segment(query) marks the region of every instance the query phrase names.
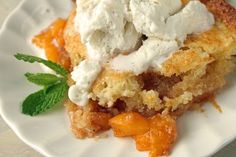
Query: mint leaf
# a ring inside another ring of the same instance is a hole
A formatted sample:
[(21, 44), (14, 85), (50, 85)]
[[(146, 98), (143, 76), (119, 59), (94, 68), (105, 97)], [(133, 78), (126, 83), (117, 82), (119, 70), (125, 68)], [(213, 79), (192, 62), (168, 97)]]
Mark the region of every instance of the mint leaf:
[(51, 108), (55, 106), (59, 103), (63, 101), (66, 97), (68, 89), (69, 88), (65, 80), (60, 83), (58, 83), (47, 88), (47, 90), (41, 90), (28, 96), (24, 101), (22, 105), (22, 113), (33, 116), (35, 116), (46, 111)]
[(45, 73), (39, 73), (35, 74), (31, 73), (26, 73), (25, 75), (27, 78), (27, 80), (37, 85), (44, 86), (49, 86), (53, 84), (57, 83), (63, 79), (61, 78), (56, 76), (56, 75)]
[(36, 62), (41, 63), (45, 65), (56, 72), (61, 77), (52, 74), (46, 73), (35, 73), (37, 74), (30, 73), (26, 73), (25, 75), (29, 81), (33, 83), (44, 87), (43, 89), (39, 91), (29, 95), (24, 101), (22, 105), (22, 113), (33, 116), (37, 115), (44, 112), (53, 107), (57, 104), (63, 101), (66, 97), (68, 90), (69, 86), (68, 86), (66, 81), (68, 73), (68, 71), (66, 70), (61, 66), (57, 64), (34, 56), (21, 54), (16, 54), (15, 56), (18, 60), (22, 60), (26, 62), (32, 63)]
[(38, 106), (39, 106), (44, 103), (45, 99), (45, 94), (44, 90), (41, 90), (28, 96), (24, 101), (22, 105), (22, 113), (25, 113), (23, 114), (34, 116), (40, 113), (40, 112), (36, 110)]
[(41, 63), (53, 70), (58, 74), (66, 78), (68, 73), (68, 71), (66, 70), (61, 66), (53, 62), (47, 60), (41, 59), (41, 58), (29, 55), (21, 54), (19, 53), (14, 56), (19, 60), (22, 60), (26, 62), (32, 63), (36, 62)]

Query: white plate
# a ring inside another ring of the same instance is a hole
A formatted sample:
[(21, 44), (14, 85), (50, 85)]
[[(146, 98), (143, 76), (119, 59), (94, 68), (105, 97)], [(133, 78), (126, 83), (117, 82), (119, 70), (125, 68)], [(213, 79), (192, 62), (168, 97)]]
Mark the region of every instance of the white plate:
[[(38, 64), (30, 64), (16, 61), (13, 56), (17, 52), (27, 53), (31, 54), (36, 52), (28, 40), (31, 36), (46, 26), (57, 17), (66, 17), (70, 11), (71, 7), (69, 0), (34, 0), (25, 0), (19, 5), (6, 21), (1, 30), (0, 35), (0, 112), (3, 118), (8, 124), (23, 141), (46, 156), (57, 157), (102, 157), (106, 156), (113, 157), (147, 157), (147, 152), (139, 152), (135, 149), (135, 145), (133, 141), (129, 139), (121, 139), (115, 138), (110, 135), (109, 138), (97, 140), (94, 139), (80, 140), (75, 139), (69, 129), (69, 125), (65, 111), (62, 106), (52, 112), (37, 117), (33, 117), (26, 116), (20, 113), (20, 102), (31, 92), (36, 91), (35, 87), (27, 82), (23, 75), (26, 72), (34, 72), (42, 70)], [(236, 138), (236, 127), (235, 123), (236, 117), (236, 106), (235, 102), (236, 86), (236, 72), (228, 78), (228, 84), (220, 93), (217, 98), (224, 112), (221, 114), (214, 109), (211, 105), (205, 105), (206, 113), (191, 112), (187, 113), (178, 120), (179, 134), (179, 138), (170, 157), (191, 157), (189, 156), (199, 157), (208, 156), (224, 146), (227, 143)]]

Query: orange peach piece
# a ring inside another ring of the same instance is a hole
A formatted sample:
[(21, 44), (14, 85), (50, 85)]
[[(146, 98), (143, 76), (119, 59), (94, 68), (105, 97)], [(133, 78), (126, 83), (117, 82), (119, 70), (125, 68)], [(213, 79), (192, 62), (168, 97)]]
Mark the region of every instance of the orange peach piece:
[(170, 152), (171, 148), (173, 144), (176, 140), (177, 136), (177, 130), (176, 121), (171, 117), (167, 115), (165, 116), (159, 114), (151, 118), (150, 131), (150, 137), (151, 149), (149, 155), (149, 157), (155, 157), (159, 156), (168, 155)]
[(47, 47), (45, 47), (46, 55), (47, 59), (53, 62), (59, 63), (58, 62), (58, 57), (59, 59), (58, 52), (58, 51), (56, 47), (52, 44), (47, 44)]
[(123, 137), (139, 135), (146, 133), (149, 129), (149, 123), (148, 119), (137, 113), (133, 112), (126, 112), (128, 113), (123, 113), (116, 116), (109, 120), (109, 123), (113, 130), (116, 137)]
[(58, 63), (64, 67), (64, 68), (69, 69), (70, 69), (71, 65), (71, 62), (69, 57), (67, 53), (64, 53), (62, 50), (62, 53), (61, 51), (59, 55), (59, 59)]
[(134, 138), (136, 143), (136, 149), (140, 151), (149, 151), (151, 147), (150, 138), (150, 131), (149, 131), (144, 134), (135, 136)]
[(45, 30), (38, 35), (33, 38), (33, 43), (40, 48), (44, 49), (47, 59), (54, 62), (59, 64), (63, 66), (64, 68), (69, 69), (71, 64), (70, 59), (67, 53), (64, 49), (65, 42), (63, 36), (63, 34), (64, 28), (66, 24), (66, 20), (60, 19), (57, 20), (49, 26), (49, 28)]

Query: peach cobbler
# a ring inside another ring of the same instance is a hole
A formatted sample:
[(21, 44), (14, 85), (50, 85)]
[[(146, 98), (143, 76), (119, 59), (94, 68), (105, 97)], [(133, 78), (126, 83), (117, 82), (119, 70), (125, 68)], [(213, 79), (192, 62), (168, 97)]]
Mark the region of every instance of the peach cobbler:
[(34, 38), (32, 43), (45, 50), (47, 59), (57, 63), (70, 71), (67, 81), (69, 86), (68, 99), (65, 103), (71, 123), (71, 129), (77, 138), (93, 137), (111, 128), (116, 137), (132, 137), (136, 143), (136, 148), (140, 151), (149, 151), (149, 157), (155, 157), (169, 154), (178, 136), (176, 124), (177, 118), (190, 109), (196, 108), (213, 97), (225, 84), (225, 76), (234, 69), (234, 56), (236, 52), (236, 9), (223, 0), (77, 0), (71, 13), (67, 20), (59, 19), (48, 28)]

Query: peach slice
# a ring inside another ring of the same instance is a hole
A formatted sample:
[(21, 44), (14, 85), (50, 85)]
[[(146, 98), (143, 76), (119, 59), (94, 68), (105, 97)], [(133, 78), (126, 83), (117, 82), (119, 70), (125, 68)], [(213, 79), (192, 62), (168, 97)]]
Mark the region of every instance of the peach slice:
[(157, 115), (151, 118), (150, 131), (150, 139), (151, 147), (149, 155), (149, 157), (155, 157), (159, 156), (168, 155), (174, 142), (176, 141), (177, 135), (177, 130), (176, 121), (171, 117), (167, 115), (165, 116), (158, 114)]
[(144, 117), (137, 113), (133, 112), (129, 112), (127, 113), (123, 113), (116, 116), (109, 120), (109, 123), (112, 128), (113, 128), (115, 136), (118, 137), (123, 137), (139, 135), (146, 133), (149, 129), (149, 121)]
[(149, 131), (144, 134), (135, 136), (134, 138), (136, 143), (136, 149), (140, 151), (149, 151), (151, 147), (150, 136), (150, 131)]

